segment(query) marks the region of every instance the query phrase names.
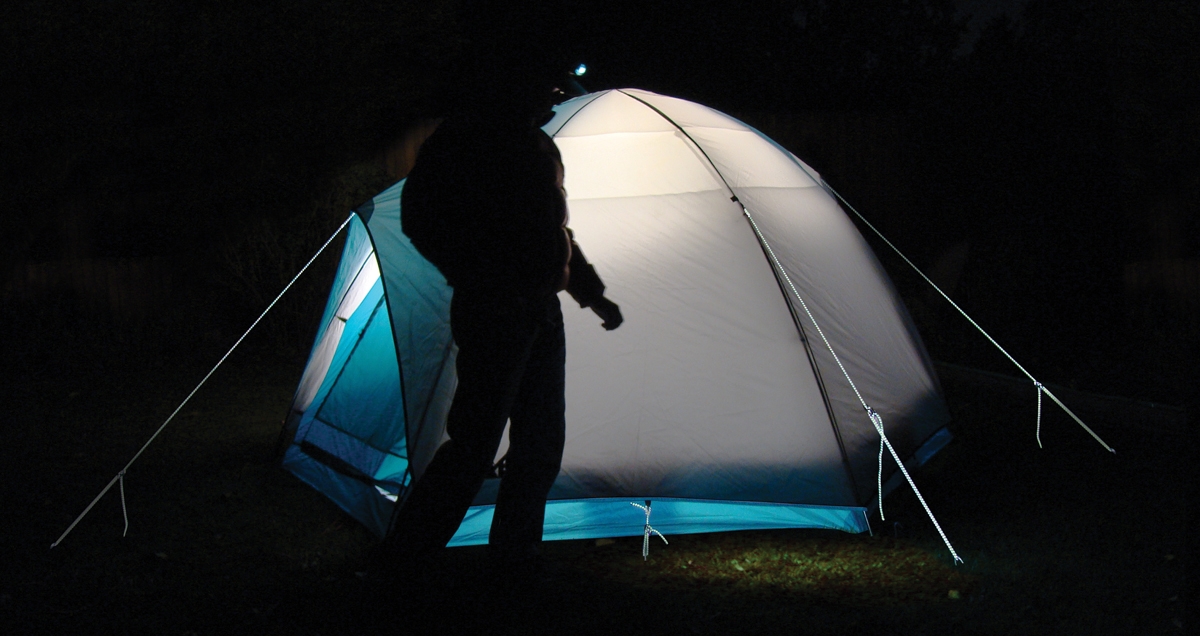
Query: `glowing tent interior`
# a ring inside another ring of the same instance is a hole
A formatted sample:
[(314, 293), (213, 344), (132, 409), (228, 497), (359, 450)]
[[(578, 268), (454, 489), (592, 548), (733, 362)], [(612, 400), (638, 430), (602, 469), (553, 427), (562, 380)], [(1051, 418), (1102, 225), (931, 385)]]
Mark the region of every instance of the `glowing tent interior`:
[[(572, 229), (627, 318), (622, 328), (608, 334), (590, 312), (564, 302), (567, 343), (567, 439), (563, 465), (548, 502), (544, 535), (548, 540), (643, 535), (647, 515), (629, 504), (653, 501), (653, 527), (666, 534), (758, 528), (815, 527), (864, 532), (876, 498), (902, 481), (897, 464), (882, 452), (872, 413), (877, 414), (891, 444), (908, 465), (924, 462), (948, 441), (948, 414), (930, 361), (902, 302), (868, 246), (814, 170), (756, 130), (708, 107), (639, 90), (623, 89), (588, 94), (561, 104), (546, 128), (563, 152)], [(444, 436), (444, 420), (455, 389), (454, 348), (447, 320), (452, 291), (435, 268), (415, 252), (400, 226), (400, 181), (355, 211), (320, 328), (285, 425), (284, 466), (381, 536), (386, 531), (396, 502), (424, 469)], [(497, 480), (487, 481), (450, 545), (486, 543)]]

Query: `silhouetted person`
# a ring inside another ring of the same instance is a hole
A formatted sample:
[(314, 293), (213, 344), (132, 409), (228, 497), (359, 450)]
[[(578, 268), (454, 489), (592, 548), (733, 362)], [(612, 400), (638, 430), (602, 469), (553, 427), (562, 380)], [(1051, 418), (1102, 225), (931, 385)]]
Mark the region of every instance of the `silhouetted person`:
[(456, 363), (458, 384), (446, 425), (449, 439), (440, 447), (402, 506), (384, 543), (384, 554), (399, 567), (413, 566), (439, 551), (452, 537), (486, 477), (490, 475), (506, 423), (510, 421), (509, 442), (488, 542), (493, 556), (506, 564), (522, 565), (535, 556), (542, 537), (546, 497), (560, 469), (565, 435), (564, 365), (566, 344), (557, 292), (565, 289), (581, 306), (591, 308), (611, 331), (624, 320), (617, 306), (604, 296), (605, 287), (566, 229), (567, 215), (561, 158), (552, 139), (537, 127), (549, 113), (551, 86), (534, 83), (497, 96), (443, 122), (422, 147), (402, 193), (402, 226), (417, 249), (438, 267), (454, 290), (450, 311), (451, 329), (458, 348)]

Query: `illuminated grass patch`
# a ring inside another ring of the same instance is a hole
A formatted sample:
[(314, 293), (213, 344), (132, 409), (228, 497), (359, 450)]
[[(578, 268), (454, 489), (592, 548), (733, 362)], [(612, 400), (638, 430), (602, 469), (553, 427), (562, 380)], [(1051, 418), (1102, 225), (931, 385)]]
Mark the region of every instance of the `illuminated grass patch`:
[(850, 535), (833, 531), (793, 530), (741, 532), (671, 537), (670, 545), (653, 547), (648, 561), (642, 562), (640, 538), (624, 539), (580, 553), (572, 562), (576, 568), (618, 584), (652, 587), (661, 590), (694, 590), (709, 593), (792, 595), (823, 602), (894, 604), (962, 598), (970, 594), (978, 578), (963, 567), (950, 565), (949, 559), (892, 539)]

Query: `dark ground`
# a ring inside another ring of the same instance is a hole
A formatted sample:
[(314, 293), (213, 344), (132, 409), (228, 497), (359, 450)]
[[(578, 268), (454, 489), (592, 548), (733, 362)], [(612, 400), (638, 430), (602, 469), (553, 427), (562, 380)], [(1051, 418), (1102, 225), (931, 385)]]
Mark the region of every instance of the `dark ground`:
[(212, 378), (128, 473), (124, 491), (130, 526), (124, 538), (120, 488), (114, 488), (57, 548), (48, 548), (205, 374), (206, 367), (128, 362), (29, 364), (5, 391), (9, 436), (2, 448), (5, 556), (0, 584), (0, 633), (311, 634), (364, 633), (571, 633), (1156, 634), (1185, 633), (1189, 443), (1185, 428), (1160, 426), (1152, 409), (1137, 417), (1089, 422), (1119, 453), (1108, 454), (1056, 408), (1046, 406), (1040, 451), (1034, 438), (1034, 397), (970, 382), (945, 379), (956, 440), (914, 476), (965, 563), (955, 566), (910, 491), (903, 487), (886, 500), (887, 522), (874, 519), (875, 537), (824, 531), (776, 531), (669, 537), (670, 546), (657, 541), (643, 563), (640, 538), (552, 543), (547, 552), (567, 569), (563, 579), (538, 593), (479, 576), (485, 556), (477, 547), (453, 550), (434, 591), (414, 600), (366, 583), (355, 574), (367, 568), (373, 537), (329, 502), (278, 467), (273, 455), (280, 423), (301, 367), (239, 351)]

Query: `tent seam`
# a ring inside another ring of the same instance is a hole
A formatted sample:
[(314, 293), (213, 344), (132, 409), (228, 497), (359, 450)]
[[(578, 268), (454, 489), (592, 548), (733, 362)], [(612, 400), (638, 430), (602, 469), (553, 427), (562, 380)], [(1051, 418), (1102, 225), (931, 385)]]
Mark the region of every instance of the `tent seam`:
[[(391, 298), (388, 292), (388, 281), (381, 263), (379, 263), (379, 255), (373, 231), (369, 222), (364, 221), (364, 227), (367, 238), (371, 242), (372, 255), (376, 260), (380, 270), (380, 278), (382, 289), (382, 300), (389, 317), (387, 327), (391, 335), (396, 363), (400, 394), (401, 407), (404, 418), (405, 442), (409, 457), (405, 470), (405, 478), (403, 482), (407, 484), (412, 482), (412, 446), (409, 434), (411, 424), (408, 412), (408, 397), (405, 385), (404, 367), (394, 323), (391, 317), (392, 313)], [(393, 509), (392, 520), (395, 516), (395, 511), (399, 510), (401, 502), (407, 493), (408, 488), (404, 487), (398, 495), (397, 505)], [(404, 178), (391, 187), (399, 186), (402, 193)], [(374, 216), (374, 206), (371, 214)], [(389, 520), (389, 529), (392, 524)]]
[[(732, 187), (703, 147), (680, 125), (659, 109), (640, 98), (619, 89), (616, 91), (644, 105), (680, 131), (702, 155), (720, 179), (731, 196), (732, 201), (739, 204), (748, 220), (775, 279), (794, 323), (798, 330), (801, 342), (804, 347), (818, 387), (830, 419), (830, 423), (837, 441), (845, 470), (856, 499), (859, 500), (859, 488), (841, 435), (836, 416), (815, 356), (809, 344), (807, 334), (794, 307), (790, 301), (784, 283), (772, 262), (765, 243), (758, 234), (745, 208)], [(812, 177), (805, 171), (806, 176)]]

